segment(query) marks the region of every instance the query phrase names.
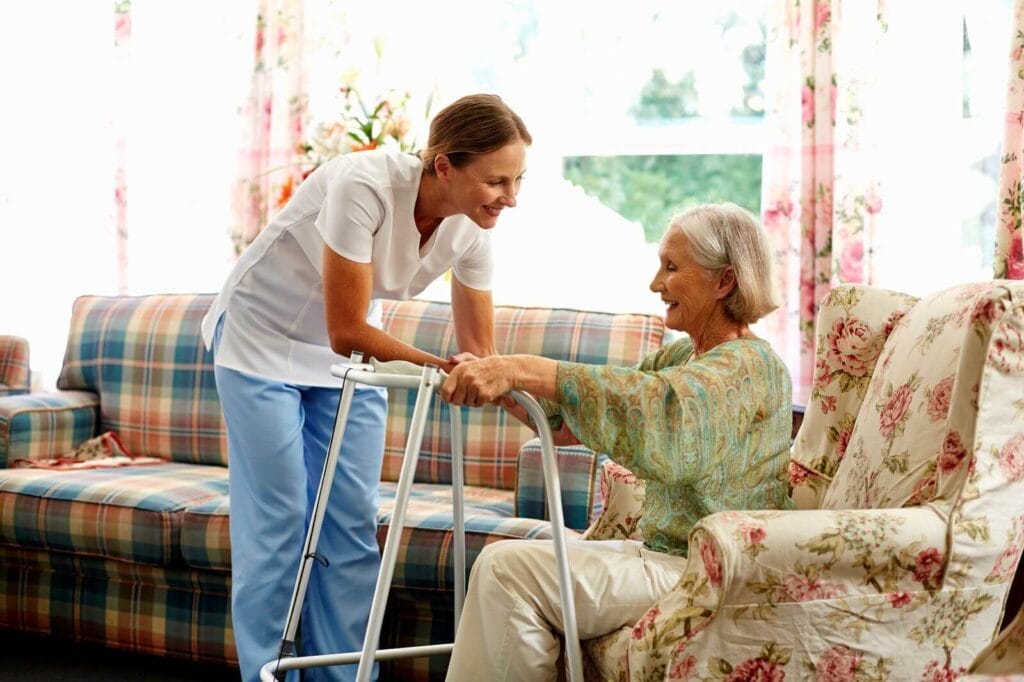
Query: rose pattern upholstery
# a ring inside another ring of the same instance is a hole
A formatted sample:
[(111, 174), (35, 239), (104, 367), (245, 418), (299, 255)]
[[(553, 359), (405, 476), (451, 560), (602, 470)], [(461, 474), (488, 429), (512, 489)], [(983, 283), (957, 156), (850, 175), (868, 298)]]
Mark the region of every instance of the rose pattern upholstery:
[[(1024, 282), (996, 281), (956, 286), (921, 299), (864, 285), (838, 285), (823, 301), (818, 319), (815, 382), (805, 417), (791, 454), (790, 480), (795, 511), (723, 511), (704, 518), (691, 533), (688, 566), (677, 587), (630, 627), (584, 642), (588, 678), (610, 680), (885, 680), (953, 680), (965, 675), (975, 656), (994, 639), (1024, 540)], [(629, 486), (629, 475), (606, 464), (603, 473), (609, 490), (605, 510), (624, 520), (639, 507), (643, 492)], [(597, 519), (585, 535), (593, 539), (625, 537), (629, 525)], [(1021, 650), (1019, 638), (1003, 633), (1001, 651)]]
[(639, 526), (645, 494), (645, 483), (626, 468), (609, 459), (605, 459), (602, 463), (600, 486), (600, 498), (603, 502), (600, 514), (582, 534), (582, 539), (643, 540)]
[(1024, 605), (1022, 605), (1014, 618), (998, 637), (981, 652), (970, 666), (970, 673), (962, 679), (966, 682), (1007, 682), (1011, 680), (1018, 682), (1024, 682)]

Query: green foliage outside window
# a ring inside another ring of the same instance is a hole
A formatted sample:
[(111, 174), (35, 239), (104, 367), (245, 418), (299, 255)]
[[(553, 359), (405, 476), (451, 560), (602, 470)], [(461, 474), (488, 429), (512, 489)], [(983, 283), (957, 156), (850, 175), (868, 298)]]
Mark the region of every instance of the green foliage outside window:
[(732, 201), (759, 215), (761, 184), (761, 155), (690, 155), (682, 156), (660, 155), (656, 156), (589, 156), (569, 157), (565, 159), (564, 177), (628, 219), (642, 224), (647, 242), (658, 242), (674, 213), (701, 203), (709, 202)]

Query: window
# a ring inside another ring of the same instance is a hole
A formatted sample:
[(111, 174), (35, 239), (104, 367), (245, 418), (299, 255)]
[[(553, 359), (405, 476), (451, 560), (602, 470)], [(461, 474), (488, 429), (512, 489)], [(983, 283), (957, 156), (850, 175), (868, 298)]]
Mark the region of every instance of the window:
[[(320, 38), (319, 85), (311, 86), (310, 110), (316, 115), (334, 116), (324, 94), (335, 92), (341, 73), (350, 79), (355, 68), (364, 91), (401, 85), (413, 91), (412, 111), (431, 94), (441, 103), (471, 91), (499, 92), (523, 117), (535, 138), (518, 207), (504, 216), (493, 236), (499, 259), (495, 285), (495, 302), (660, 313), (663, 306), (646, 288), (656, 266), (656, 244), (673, 212), (702, 201), (730, 199), (759, 212), (765, 1), (743, 0), (715, 3), (632, 2), (628, 12), (613, 4), (572, 1), (509, 0), (485, 5), (465, 0), (437, 5), (403, 5), (403, 22), (381, 25), (378, 9), (320, 0), (321, 26), (344, 26), (344, 30)], [(422, 295), (427, 298), (446, 299), (449, 285), (439, 282)]]
[[(535, 139), (518, 207), (504, 216), (493, 236), (498, 260), (495, 302), (661, 313), (660, 301), (646, 290), (656, 262), (656, 243), (671, 213), (699, 201), (729, 199), (758, 212), (760, 193), (766, 0), (725, 0), (715, 3), (634, 0), (627, 6), (578, 0), (460, 0), (380, 4), (305, 0), (310, 107), (315, 122), (337, 116), (336, 88), (354, 73), (365, 92), (408, 88), (423, 139), (426, 121), (439, 105), (472, 91), (498, 92), (524, 117)], [(183, 2), (132, 4), (132, 70), (120, 73), (111, 53), (111, 6), (66, 2), (64, 21), (53, 23), (48, 5), (4, 4), (0, 10), (0, 51), (6, 63), (30, 65), (4, 74), (4, 93), (14, 103), (0, 132), (0, 253), (14, 253), (0, 275), (9, 292), (45, 278), (50, 284), (27, 297), (6, 297), (0, 307), (0, 331), (29, 336), (38, 380), (51, 387), (61, 360), (71, 302), (76, 294), (116, 292), (116, 243), (111, 196), (114, 167), (111, 110), (121, 104), (129, 132), (129, 292), (216, 290), (231, 265), (231, 189), (238, 167), (238, 105), (248, 92), (256, 4)], [(884, 219), (876, 248), (876, 283), (916, 294), (991, 276), (1011, 8), (1010, 0), (929, 4), (926, 19), (912, 3), (889, 3), (890, 33), (885, 63)], [(423, 295), (444, 300), (450, 292), (440, 281)], [(26, 26), (46, 26), (50, 40), (41, 41)], [(55, 43), (74, 59), (53, 61)]]
[(927, 22), (921, 19), (920, 10), (905, 3), (891, 3), (883, 101), (886, 130), (883, 154), (884, 222), (878, 238), (878, 284), (920, 296), (957, 283), (991, 279), (998, 182), (1006, 92), (1008, 48), (1011, 35), (1011, 2), (1005, 0), (929, 5)]
[[(642, 223), (647, 242), (658, 242), (674, 212), (707, 201), (733, 201), (759, 214), (760, 204), (765, 34), (762, 3), (734, 2), (697, 7), (648, 2), (626, 34), (614, 17), (586, 34), (583, 42), (598, 45), (612, 43), (629, 45), (631, 81), (618, 85), (628, 94), (615, 104), (618, 111), (587, 105), (583, 118), (598, 125), (586, 127), (564, 150), (564, 176), (630, 220)], [(600, 69), (586, 74), (588, 92), (609, 89)], [(599, 136), (594, 128), (616, 131), (611, 136)]]

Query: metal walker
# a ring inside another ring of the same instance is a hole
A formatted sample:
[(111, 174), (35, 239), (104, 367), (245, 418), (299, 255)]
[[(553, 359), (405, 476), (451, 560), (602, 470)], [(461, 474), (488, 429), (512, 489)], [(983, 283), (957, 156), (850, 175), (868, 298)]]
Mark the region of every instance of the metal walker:
[[(362, 363), (362, 353), (353, 353), (349, 363), (331, 366), (331, 373), (344, 380), (336, 418), (305, 541), (278, 656), (260, 668), (260, 682), (284, 681), (287, 670), (358, 663), (357, 681), (369, 682), (374, 661), (451, 653), (454, 643), (437, 644), (379, 650), (377, 646), (405, 519), (405, 515), (433, 394), (441, 388), (447, 375), (434, 365), (419, 366), (403, 361), (384, 363)], [(377, 387), (415, 389), (417, 393), (389, 530), (383, 551), (362, 651), (301, 657), (296, 655), (295, 639), (313, 560), (317, 560), (316, 550), (356, 383)], [(533, 397), (522, 391), (511, 391), (509, 395), (527, 410), (539, 430), (547, 506), (550, 514), (564, 620), (565, 657), (570, 682), (583, 682), (582, 662), (566, 546), (559, 480), (552, 435), (541, 407)], [(457, 631), (465, 594), (466, 569), (463, 482), (463, 434), (460, 409), (451, 406), (451, 438), (455, 601), (454, 605), (455, 627)]]

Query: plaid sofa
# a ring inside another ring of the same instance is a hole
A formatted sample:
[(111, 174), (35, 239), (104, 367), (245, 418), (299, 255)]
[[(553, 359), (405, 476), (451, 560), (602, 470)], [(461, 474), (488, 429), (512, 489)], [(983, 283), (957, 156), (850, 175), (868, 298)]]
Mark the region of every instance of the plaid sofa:
[[(213, 298), (208, 294), (173, 294), (136, 297), (80, 297), (75, 303), (58, 393), (0, 396), (0, 627), (47, 633), (121, 649), (229, 664), (235, 663), (230, 616), (230, 562), (226, 441), (209, 353), (203, 347), (198, 327)], [(453, 570), (448, 406), (437, 401), (428, 420), (382, 635), (382, 647), (451, 641)], [(497, 539), (549, 536), (538, 447), (530, 431), (494, 408), (464, 410), (467, 553), (469, 565), (485, 545)], [(495, 311), (499, 353), (538, 353), (552, 358), (597, 363), (632, 364), (662, 343), (665, 328), (657, 317), (535, 308), (500, 307)], [(448, 304), (410, 301), (385, 304), (385, 328), (403, 341), (443, 357), (455, 351)], [(82, 441), (106, 431), (114, 431), (130, 454), (162, 458), (163, 464), (71, 471), (6, 467), (15, 458), (45, 458), (70, 451)], [(576, 530), (586, 528), (596, 509), (595, 483), (602, 457), (581, 447), (558, 449), (566, 524)], [(380, 542), (385, 538), (415, 395), (411, 391), (391, 390), (378, 529)], [(447, 662), (443, 656), (392, 662), (381, 667), (383, 679), (442, 679)]]
[(7, 395), (21, 394), (29, 392), (30, 377), (29, 366), (29, 345), (27, 340), (21, 337), (6, 335), (0, 335), (0, 397)]

